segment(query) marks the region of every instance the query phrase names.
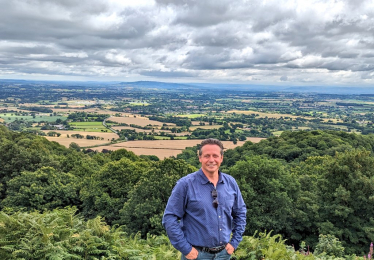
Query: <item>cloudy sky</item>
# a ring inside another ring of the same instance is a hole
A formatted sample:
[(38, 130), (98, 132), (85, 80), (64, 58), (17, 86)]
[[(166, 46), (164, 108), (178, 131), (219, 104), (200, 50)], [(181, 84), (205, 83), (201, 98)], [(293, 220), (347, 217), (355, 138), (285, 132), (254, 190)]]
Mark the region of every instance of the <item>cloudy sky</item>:
[(336, 0), (185, 0), (6, 0), (0, 0), (0, 79), (101, 80), (125, 81), (152, 80), (168, 82), (196, 82), (286, 85), (313, 85), (374, 86), (374, 0)]

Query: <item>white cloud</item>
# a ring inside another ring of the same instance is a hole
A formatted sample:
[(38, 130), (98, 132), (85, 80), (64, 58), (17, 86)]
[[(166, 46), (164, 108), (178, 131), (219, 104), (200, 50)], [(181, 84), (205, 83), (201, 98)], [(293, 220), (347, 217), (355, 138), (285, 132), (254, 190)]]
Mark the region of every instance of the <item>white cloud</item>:
[(2, 7), (0, 11), (0, 77), (5, 78), (9, 75), (49, 77), (92, 79), (161, 80), (221, 82), (267, 84), (320, 84), (362, 85), (374, 83), (374, 2), (370, 0), (361, 1), (339, 0), (271, 0), (205, 1), (169, 0), (83, 0), (78, 2), (73, 0), (60, 1), (56, 0), (46, 1), (38, 0), (26, 1), (18, 0), (10, 1), (0, 0)]
[(83, 52), (76, 52), (74, 53), (61, 53), (61, 56), (68, 57), (84, 58), (87, 58), (88, 57), (87, 53)]
[(106, 59), (111, 62), (118, 63), (124, 65), (129, 65), (131, 62), (131, 60), (124, 55), (123, 54), (119, 54), (114, 51), (114, 52), (107, 53), (105, 56)]

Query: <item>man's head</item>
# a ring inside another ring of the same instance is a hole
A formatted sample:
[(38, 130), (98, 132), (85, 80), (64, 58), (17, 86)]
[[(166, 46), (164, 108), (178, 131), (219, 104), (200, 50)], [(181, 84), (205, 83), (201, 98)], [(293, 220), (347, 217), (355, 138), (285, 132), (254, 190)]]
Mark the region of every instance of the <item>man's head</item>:
[(217, 139), (212, 138), (208, 138), (208, 139), (203, 140), (200, 145), (199, 152), (199, 157), (201, 156), (202, 152), (202, 150), (203, 146), (211, 144), (209, 145), (217, 145), (220, 149), (220, 154), (223, 155), (223, 150), (224, 148), (222, 142)]
[(223, 146), (221, 142), (219, 140), (210, 138), (202, 141), (201, 146), (199, 150), (199, 160), (201, 163), (202, 169), (205, 174), (211, 175), (218, 174), (219, 168), (223, 160)]

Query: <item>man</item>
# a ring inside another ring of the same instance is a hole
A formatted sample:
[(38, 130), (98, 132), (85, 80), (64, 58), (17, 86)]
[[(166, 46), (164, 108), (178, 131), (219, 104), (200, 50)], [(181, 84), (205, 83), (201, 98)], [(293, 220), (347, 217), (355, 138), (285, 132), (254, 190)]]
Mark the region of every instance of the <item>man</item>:
[(246, 223), (246, 207), (238, 186), (234, 178), (218, 170), (223, 160), (223, 145), (219, 140), (210, 138), (202, 141), (199, 151), (199, 160), (201, 164), (200, 170), (190, 174), (180, 179), (175, 186), (169, 199), (165, 210), (162, 223), (166, 230), (169, 238), (173, 246), (182, 253), (182, 260), (187, 259), (229, 259), (234, 250), (242, 239)]

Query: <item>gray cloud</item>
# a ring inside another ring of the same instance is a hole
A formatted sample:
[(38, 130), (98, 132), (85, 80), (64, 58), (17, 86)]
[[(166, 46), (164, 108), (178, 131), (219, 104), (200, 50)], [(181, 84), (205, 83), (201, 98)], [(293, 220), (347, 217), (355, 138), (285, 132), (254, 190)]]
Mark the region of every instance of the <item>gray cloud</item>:
[(149, 80), (166, 79), (180, 81), (230, 82), (247, 83), (254, 81), (266, 84), (284, 84), (361, 85), (374, 84), (374, 2), (367, 0), (358, 2), (351, 0), (324, 1), (320, 0), (303, 1), (275, 0), (234, 1), (160, 0), (118, 1), (112, 0), (52, 1), (32, 0), (28, 1), (18, 0), (10, 1), (0, 0), (0, 78), (23, 76), (32, 78), (35, 74), (48, 79), (58, 76), (68, 79), (72, 76), (92, 80), (98, 79)]
[(192, 77), (196, 76), (196, 73), (191, 73), (180, 71), (143, 71), (139, 73), (142, 75), (154, 77), (167, 78), (171, 78)]
[(280, 79), (282, 81), (287, 81), (288, 79), (288, 77), (286, 76), (281, 76)]

